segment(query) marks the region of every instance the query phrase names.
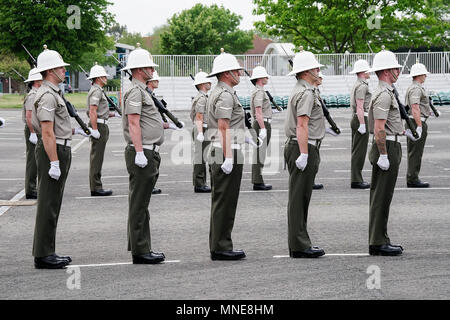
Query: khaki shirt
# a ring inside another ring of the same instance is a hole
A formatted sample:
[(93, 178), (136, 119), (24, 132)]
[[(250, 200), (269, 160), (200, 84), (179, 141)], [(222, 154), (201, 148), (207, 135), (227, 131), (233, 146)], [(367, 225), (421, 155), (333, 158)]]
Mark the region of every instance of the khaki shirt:
[(429, 98), (424, 87), (418, 82), (414, 81), (408, 88), (405, 95), (405, 104), (410, 107), (408, 114), (412, 116), (412, 110), (411, 106), (414, 104), (418, 104), (422, 116), (428, 118), (431, 114), (431, 108), (429, 102)]
[(72, 139), (72, 129), (70, 117), (64, 101), (62, 97), (62, 93), (59, 87), (48, 81), (44, 80), (42, 85), (37, 91), (34, 103), (36, 110), (36, 120), (39, 121), (39, 130), (35, 130), (41, 135), (41, 129), (40, 122), (44, 122), (49, 121), (54, 123), (54, 134), (57, 139)]
[(309, 116), (308, 129), (308, 139), (323, 139), (325, 135), (325, 119), (321, 105), (318, 99), (318, 90), (305, 80), (299, 79), (289, 97), (288, 108), (285, 123), (285, 133), (288, 138), (296, 138), (297, 119), (301, 116)]
[(251, 114), (255, 122), (256, 120), (256, 107), (262, 107), (262, 110), (263, 118), (267, 118), (271, 119), (272, 117), (272, 110), (269, 98), (263, 88), (257, 86), (255, 91), (252, 93), (251, 100)]
[(218, 134), (218, 119), (230, 119), (231, 139), (232, 144), (241, 144), (245, 143), (245, 125), (244, 121), (245, 117), (243, 108), (233, 88), (224, 83), (219, 81), (212, 91), (208, 100), (207, 107), (208, 114), (207, 118), (208, 128), (208, 140), (215, 142), (220, 142), (220, 138)]
[(164, 130), (161, 116), (149, 93), (145, 91), (147, 85), (133, 78), (132, 82), (132, 86), (125, 92), (123, 102), (123, 111), (122, 122), (125, 141), (129, 144), (133, 144), (129, 131), (128, 115), (133, 114), (140, 114), (140, 124), (142, 136), (141, 135), (143, 145), (149, 145), (153, 144), (160, 145), (164, 142)]
[(358, 78), (351, 91), (350, 98), (350, 105), (352, 109), (353, 113), (353, 115), (355, 115), (357, 110), (357, 105), (356, 101), (360, 99), (365, 101), (364, 102), (363, 107), (364, 112), (368, 112), (369, 111), (369, 107), (371, 100), (372, 95), (369, 90), (368, 82), (360, 78)]
[(207, 104), (208, 96), (205, 92), (199, 91), (197, 95), (192, 102), (192, 106), (191, 110), (190, 117), (193, 123), (195, 124), (195, 118), (197, 113), (199, 113), (203, 114), (203, 124), (207, 124)]
[(374, 120), (386, 120), (385, 130), (387, 135), (399, 135), (403, 133), (404, 129), (398, 104), (396, 100), (395, 96), (393, 92), (393, 87), (387, 83), (383, 81), (379, 81), (379, 84), (373, 95), (373, 98), (369, 110), (369, 129), (370, 133), (374, 133)]
[(87, 114), (89, 118), (89, 110), (91, 105), (97, 106), (97, 115), (98, 119), (108, 120), (109, 118), (109, 104), (106, 98), (102, 88), (98, 85), (97, 84), (93, 84), (88, 94), (87, 101), (87, 109), (88, 107)]
[(34, 102), (37, 91), (38, 90), (34, 87), (32, 87), (30, 91), (27, 95), (24, 100), (24, 105), (22, 115), (22, 119), (25, 124), (26, 124), (26, 111), (33, 111)]

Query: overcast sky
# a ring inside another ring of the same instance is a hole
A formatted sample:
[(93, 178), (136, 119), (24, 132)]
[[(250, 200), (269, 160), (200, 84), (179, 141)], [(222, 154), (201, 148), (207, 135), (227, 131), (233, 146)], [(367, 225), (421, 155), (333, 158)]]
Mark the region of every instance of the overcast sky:
[(144, 35), (154, 32), (152, 28), (165, 24), (172, 15), (181, 11), (192, 7), (197, 3), (201, 3), (206, 5), (210, 5), (214, 4), (221, 5), (235, 13), (243, 17), (240, 28), (246, 30), (253, 29), (253, 22), (263, 18), (251, 15), (254, 7), (252, 0), (109, 0), (114, 4), (109, 6), (108, 10), (116, 15), (116, 21), (122, 25), (127, 25), (129, 32), (139, 32)]

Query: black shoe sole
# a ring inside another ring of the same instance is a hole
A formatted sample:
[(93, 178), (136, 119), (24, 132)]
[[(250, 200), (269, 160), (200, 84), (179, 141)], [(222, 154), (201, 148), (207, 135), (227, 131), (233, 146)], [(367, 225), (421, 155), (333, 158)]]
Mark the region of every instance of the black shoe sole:
[(99, 196), (110, 196), (112, 195), (112, 191), (111, 193), (99, 194), (101, 193), (92, 193), (91, 191), (91, 196), (93, 197), (97, 196), (101, 197)]
[(211, 193), (211, 190), (206, 191), (202, 190), (194, 190), (195, 193)]
[(394, 252), (378, 251), (369, 251), (369, 255), (374, 256), (395, 256), (402, 255), (403, 252)]
[(35, 263), (35, 269), (53, 269), (51, 270), (58, 269), (64, 269), (71, 263), (69, 262), (65, 263), (61, 263), (56, 265), (43, 265)]
[(370, 185), (365, 187), (361, 186), (351, 186), (352, 189), (361, 189), (361, 190), (365, 189), (369, 189), (370, 187)]
[(296, 253), (294, 257), (294, 255), (290, 255), (290, 257), (295, 259), (298, 258), (317, 258), (322, 256), (326, 254), (324, 252), (322, 253), (312, 254)]
[(253, 188), (253, 191), (267, 191), (272, 190), (272, 188)]
[(425, 186), (411, 185), (407, 185), (408, 188), (429, 188), (430, 186), (429, 185)]
[(37, 196), (31, 195), (26, 195), (25, 198), (29, 200), (37, 199)]
[(133, 259), (133, 264), (159, 264), (165, 260), (164, 258), (157, 258), (159, 259), (149, 260)]
[(233, 261), (240, 260), (246, 258), (246, 255), (244, 254), (245, 255), (233, 256), (234, 257), (230, 256), (231, 257), (225, 256), (215, 256), (211, 255), (211, 260), (216, 261)]

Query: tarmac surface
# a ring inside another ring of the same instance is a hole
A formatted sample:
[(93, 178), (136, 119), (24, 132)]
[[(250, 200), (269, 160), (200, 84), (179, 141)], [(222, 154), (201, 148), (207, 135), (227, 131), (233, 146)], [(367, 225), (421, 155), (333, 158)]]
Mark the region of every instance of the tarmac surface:
[[(350, 189), (350, 109), (332, 109), (331, 113), (343, 133), (337, 137), (327, 135), (322, 144), (320, 170), (315, 181), (326, 185), (323, 190), (313, 191), (308, 222), (308, 230), (314, 245), (323, 247), (327, 255), (318, 259), (288, 259), (287, 232), (288, 171), (283, 170), (284, 113), (274, 115), (271, 164), (266, 166), (265, 182), (273, 185), (273, 191), (252, 192), (250, 164), (245, 165), (233, 235), (234, 248), (246, 250), (247, 259), (235, 262), (210, 261), (208, 244), (210, 208), (210, 194), (193, 193), (192, 168), (189, 159), (191, 125), (187, 112), (175, 112), (176, 116), (187, 124), (188, 130), (166, 132), (166, 140), (161, 150), (162, 162), (157, 187), (162, 188), (163, 194), (152, 196), (149, 209), (153, 251), (165, 252), (166, 263), (158, 265), (131, 265), (131, 255), (127, 251), (128, 179), (124, 157), (125, 144), (120, 119), (112, 119), (103, 169), (103, 185), (114, 190), (113, 197), (90, 198), (88, 175), (90, 142), (80, 136), (73, 137), (73, 158), (58, 224), (56, 254), (72, 256), (72, 267), (66, 270), (35, 270), (31, 254), (36, 210), (36, 206), (0, 207), (0, 299), (289, 299), (450, 299), (450, 107), (437, 107), (443, 112), (441, 117), (428, 119), (429, 133), (422, 165), (421, 180), (431, 182), (431, 189), (406, 189), (406, 138), (402, 139), (403, 157), (391, 209), (388, 230), (393, 243), (402, 245), (405, 250), (401, 257), (368, 257), (368, 231), (369, 191)], [(23, 196), (25, 159), (25, 148), (21, 110), (2, 110), (0, 116), (6, 119), (6, 127), (0, 129), (0, 200), (18, 200)], [(371, 167), (367, 159), (363, 176), (370, 183)], [(183, 146), (186, 159), (179, 157)], [(378, 274), (380, 282), (371, 281)], [(79, 114), (85, 119), (85, 112), (80, 110)], [(178, 142), (181, 136), (185, 137), (184, 143)]]

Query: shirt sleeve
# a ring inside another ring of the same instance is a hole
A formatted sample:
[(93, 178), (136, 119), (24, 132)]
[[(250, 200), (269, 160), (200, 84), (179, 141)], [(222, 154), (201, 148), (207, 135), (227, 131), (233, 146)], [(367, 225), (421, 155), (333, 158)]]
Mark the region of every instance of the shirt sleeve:
[(96, 90), (90, 95), (89, 100), (89, 106), (93, 105), (94, 106), (99, 106), (101, 98), (102, 98), (102, 92), (100, 90)]
[(314, 94), (311, 90), (306, 90), (301, 97), (300, 99), (298, 95), (295, 99), (297, 100), (294, 105), (296, 106), (297, 113), (297, 117), (301, 116), (305, 116), (305, 115), (309, 117), (311, 116), (312, 109), (314, 105), (314, 101), (315, 99)]
[(389, 112), (392, 100), (390, 95), (386, 92), (382, 92), (377, 99), (373, 101), (373, 113), (374, 119), (382, 120), (386, 120), (388, 117)]
[(33, 109), (35, 97), (35, 94), (31, 94), (29, 95), (28, 95), (25, 101), (25, 110), (28, 111), (32, 111)]
[(135, 89), (130, 92), (125, 102), (125, 114), (138, 114), (140, 115), (142, 111), (142, 95), (139, 89)]
[(365, 100), (366, 95), (368, 90), (368, 87), (365, 85), (359, 85), (356, 90), (355, 93), (355, 99), (358, 100)]
[(205, 114), (206, 111), (207, 99), (206, 97), (202, 97), (200, 98), (199, 98), (195, 106), (195, 112), (198, 113)]
[(416, 104), (420, 104), (421, 97), (422, 93), (420, 89), (419, 88), (415, 88), (411, 90), (410, 91), (408, 95), (410, 105)]
[(37, 117), (40, 122), (51, 121), (49, 122), (54, 122), (55, 118), (55, 114), (57, 106), (57, 102), (56, 102), (54, 97), (49, 93), (47, 93), (42, 96), (37, 105)]
[(259, 90), (255, 93), (254, 102), (254, 106), (257, 107), (262, 107), (264, 102), (265, 94), (263, 91)]
[(223, 92), (219, 97), (217, 101), (216, 102), (216, 106), (215, 115), (217, 119), (231, 119), (233, 108), (234, 101), (233, 97), (230, 93), (226, 92)]

